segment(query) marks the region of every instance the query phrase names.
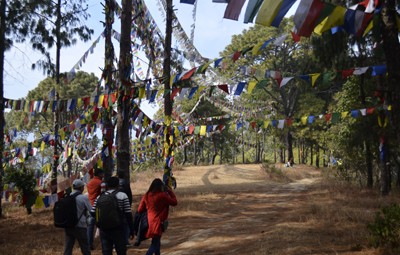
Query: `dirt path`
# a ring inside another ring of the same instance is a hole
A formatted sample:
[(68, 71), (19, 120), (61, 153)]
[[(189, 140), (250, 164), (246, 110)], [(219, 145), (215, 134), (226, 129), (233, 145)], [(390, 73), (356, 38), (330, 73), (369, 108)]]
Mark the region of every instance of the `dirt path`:
[[(304, 244), (294, 241), (290, 243), (282, 242), (285, 238), (279, 237), (280, 224), (285, 224), (289, 215), (295, 215), (298, 208), (302, 206), (308, 195), (307, 191), (311, 184), (318, 180), (318, 173), (310, 167), (310, 173), (316, 177), (302, 179), (288, 184), (274, 183), (268, 180), (259, 165), (243, 165), (239, 166), (219, 166), (186, 168), (175, 173), (179, 185), (176, 191), (179, 203), (178, 207), (172, 209), (170, 215), (170, 227), (168, 231), (162, 238), (162, 253), (171, 255), (196, 254), (274, 254), (284, 246), (288, 252), (280, 254), (299, 254)], [(138, 248), (129, 249), (129, 254), (144, 254), (150, 242), (146, 241)], [(146, 190), (138, 180), (136, 189), (142, 192)], [(296, 168), (291, 168), (291, 171), (296, 171)], [(136, 195), (136, 202), (140, 197)], [(310, 254), (307, 250), (306, 254)]]

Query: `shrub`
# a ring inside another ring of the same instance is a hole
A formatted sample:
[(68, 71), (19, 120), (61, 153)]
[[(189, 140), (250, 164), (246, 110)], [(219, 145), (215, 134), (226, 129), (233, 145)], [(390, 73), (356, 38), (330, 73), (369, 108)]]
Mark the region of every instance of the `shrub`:
[(262, 168), (265, 172), (269, 178), (271, 180), (281, 182), (290, 182), (290, 180), (281, 169), (277, 168), (274, 164), (263, 163)]
[(394, 204), (384, 207), (376, 213), (375, 222), (368, 224), (368, 229), (371, 235), (371, 242), (373, 246), (378, 247), (382, 247), (386, 249), (400, 251), (400, 206)]

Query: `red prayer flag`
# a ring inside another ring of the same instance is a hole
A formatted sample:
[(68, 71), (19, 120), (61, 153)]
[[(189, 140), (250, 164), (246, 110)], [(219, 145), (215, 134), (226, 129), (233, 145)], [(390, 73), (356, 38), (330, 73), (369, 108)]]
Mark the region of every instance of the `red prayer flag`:
[(329, 122), (331, 120), (332, 116), (332, 114), (328, 113), (330, 114), (326, 114), (324, 115), (326, 122)]
[(218, 85), (218, 89), (219, 88), (228, 94), (229, 94), (228, 85), (226, 84), (222, 84), (224, 85)]

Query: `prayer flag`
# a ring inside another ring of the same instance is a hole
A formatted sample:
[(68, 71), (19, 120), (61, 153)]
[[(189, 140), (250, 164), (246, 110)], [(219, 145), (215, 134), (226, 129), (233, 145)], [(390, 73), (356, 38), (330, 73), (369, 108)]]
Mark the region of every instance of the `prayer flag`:
[(310, 37), (316, 25), (317, 20), (320, 18), (320, 12), (324, 9), (325, 5), (321, 0), (301, 0), (299, 5), (293, 18), (295, 26), (295, 31), (294, 31), (297, 35), (301, 36)]
[(196, 0), (180, 0), (180, 3), (190, 4), (194, 5)]
[[(266, 26), (271, 26), (273, 21), (277, 16), (279, 12), (284, 0), (264, 0), (264, 1), (261, 6), (256, 19), (256, 24), (258, 24)], [(289, 1), (285, 1), (286, 2), (291, 2)], [(294, 0), (292, 4), (295, 2)], [(278, 23), (278, 21), (274, 23)]]
[(329, 15), (329, 16), (325, 18), (322, 22), (315, 27), (314, 32), (319, 35), (320, 35), (324, 32), (334, 27), (343, 25), (344, 23), (344, 17), (347, 9), (341, 6), (336, 6), (333, 10)]
[(225, 11), (224, 16), (225, 19), (238, 20), (242, 8), (245, 2), (245, 0), (236, 0), (234, 1), (229, 1)]
[(249, 0), (246, 10), (244, 19), (244, 23), (253, 23), (254, 18), (256, 15), (258, 11), (264, 0)]

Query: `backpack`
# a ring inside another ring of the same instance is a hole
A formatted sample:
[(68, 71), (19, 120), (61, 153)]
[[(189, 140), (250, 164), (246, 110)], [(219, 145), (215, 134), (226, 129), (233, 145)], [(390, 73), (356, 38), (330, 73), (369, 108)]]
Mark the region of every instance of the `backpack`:
[(54, 223), (55, 227), (64, 228), (70, 228), (75, 227), (78, 223), (83, 214), (78, 218), (77, 212), (76, 197), (81, 194), (77, 192), (72, 195), (67, 195), (63, 198), (55, 203), (53, 209)]
[(101, 229), (104, 230), (114, 229), (120, 226), (122, 222), (120, 208), (119, 210), (118, 202), (116, 198), (117, 190), (110, 194), (106, 194), (104, 193), (97, 199), (95, 212), (96, 226)]

